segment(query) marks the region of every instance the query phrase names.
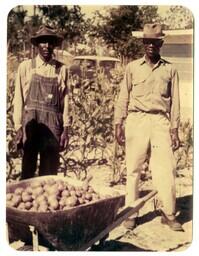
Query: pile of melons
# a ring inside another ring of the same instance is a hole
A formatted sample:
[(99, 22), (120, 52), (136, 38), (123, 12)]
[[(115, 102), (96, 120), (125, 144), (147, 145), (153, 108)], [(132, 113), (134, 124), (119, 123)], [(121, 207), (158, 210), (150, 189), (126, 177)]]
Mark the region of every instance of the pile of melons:
[(7, 193), (6, 198), (6, 202), (7, 206), (16, 208), (20, 210), (28, 211), (45, 212), (50, 212), (60, 210), (66, 210), (72, 207), (80, 205), (86, 204), (92, 201), (93, 202), (107, 197), (101, 196), (97, 193), (94, 190), (88, 183), (89, 182), (85, 182), (80, 186), (74, 186), (62, 180), (57, 180), (52, 178), (45, 181), (35, 181), (31, 184), (25, 188), (19, 187), (16, 188), (13, 193)]

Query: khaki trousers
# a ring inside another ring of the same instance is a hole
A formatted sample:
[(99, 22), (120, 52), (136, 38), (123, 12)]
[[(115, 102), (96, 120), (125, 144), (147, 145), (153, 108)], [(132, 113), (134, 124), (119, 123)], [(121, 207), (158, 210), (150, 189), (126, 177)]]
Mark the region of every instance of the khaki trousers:
[(159, 197), (163, 204), (163, 211), (169, 215), (175, 213), (175, 204), (176, 200), (175, 189), (175, 175), (176, 165), (174, 155), (171, 146), (171, 140), (169, 131), (170, 123), (167, 117), (163, 114), (152, 114), (140, 112), (133, 112), (128, 115), (125, 126), (126, 148), (127, 183), (126, 188), (126, 205), (131, 205), (139, 197), (138, 188), (139, 181), (142, 164), (145, 162), (149, 148), (151, 152), (150, 159), (150, 167), (152, 174), (153, 185), (157, 189)]

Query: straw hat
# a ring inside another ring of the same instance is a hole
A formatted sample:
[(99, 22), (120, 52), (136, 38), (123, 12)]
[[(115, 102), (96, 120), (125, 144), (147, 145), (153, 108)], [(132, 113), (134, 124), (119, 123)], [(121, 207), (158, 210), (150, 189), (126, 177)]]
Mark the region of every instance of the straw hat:
[(160, 24), (156, 23), (152, 24), (145, 24), (143, 29), (143, 33), (141, 37), (140, 35), (139, 38), (148, 39), (162, 39), (166, 36), (165, 35), (162, 30), (162, 26)]
[(32, 36), (30, 40), (33, 45), (37, 46), (40, 41), (41, 38), (43, 37), (51, 39), (54, 39), (55, 43), (55, 46), (59, 46), (63, 40), (63, 37), (61, 35), (57, 34), (55, 30), (52, 27), (48, 26), (44, 26), (44, 25), (39, 28), (39, 29), (36, 33), (36, 34)]

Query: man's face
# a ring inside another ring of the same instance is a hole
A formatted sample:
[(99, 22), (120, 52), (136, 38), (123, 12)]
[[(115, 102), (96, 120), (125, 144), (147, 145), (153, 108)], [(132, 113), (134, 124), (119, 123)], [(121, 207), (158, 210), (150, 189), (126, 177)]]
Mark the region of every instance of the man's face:
[(48, 61), (52, 58), (52, 54), (55, 47), (55, 40), (53, 38), (47, 37), (42, 37), (41, 39), (40, 37), (38, 44), (38, 48), (39, 54), (44, 61)]
[(163, 40), (159, 39), (148, 39), (144, 38), (143, 41), (145, 52), (148, 57), (154, 57), (158, 55), (159, 55), (160, 50), (161, 46), (162, 48)]

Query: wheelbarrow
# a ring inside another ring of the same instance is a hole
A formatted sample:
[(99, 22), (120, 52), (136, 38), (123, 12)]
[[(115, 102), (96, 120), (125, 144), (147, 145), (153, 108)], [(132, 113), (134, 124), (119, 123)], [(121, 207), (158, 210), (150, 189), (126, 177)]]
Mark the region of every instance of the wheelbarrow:
[[(132, 207), (126, 207), (118, 214), (119, 208), (124, 207), (125, 195), (116, 195), (113, 189), (102, 188), (94, 188), (100, 195), (109, 193), (109, 197), (104, 199), (73, 207), (69, 209), (52, 212), (41, 212), (25, 211), (12, 207), (6, 207), (6, 220), (8, 225), (9, 237), (12, 241), (21, 240), (28, 244), (33, 243), (33, 250), (39, 250), (39, 244), (51, 247), (59, 251), (82, 251), (86, 250), (99, 241), (104, 241), (107, 234), (123, 222), (127, 218), (137, 211), (151, 198), (158, 192), (152, 191), (142, 198), (136, 201)], [(67, 177), (51, 176), (43, 176), (40, 177), (29, 179), (7, 185), (7, 192), (12, 193), (18, 187), (24, 188), (30, 185), (34, 181), (52, 179), (61, 179), (73, 185), (82, 185), (81, 181), (71, 179)]]

